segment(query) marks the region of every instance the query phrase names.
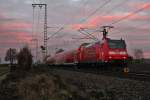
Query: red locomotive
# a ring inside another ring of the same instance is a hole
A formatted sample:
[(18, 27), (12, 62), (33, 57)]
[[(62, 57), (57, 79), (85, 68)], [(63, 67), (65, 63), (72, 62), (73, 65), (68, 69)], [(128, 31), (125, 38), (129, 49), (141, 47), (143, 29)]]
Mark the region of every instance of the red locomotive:
[(55, 56), (48, 59), (48, 62), (54, 64), (75, 64), (79, 65), (90, 64), (104, 64), (113, 63), (117, 64), (126, 65), (126, 63), (128, 59), (128, 55), (126, 47), (126, 44), (124, 40), (120, 39), (121, 40), (117, 40), (111, 39), (106, 37), (108, 32), (108, 31), (104, 26), (103, 34), (103, 38), (101, 42), (100, 41), (93, 43), (84, 43), (81, 45), (80, 45), (78, 49), (72, 51), (66, 52), (62, 52), (55, 55)]

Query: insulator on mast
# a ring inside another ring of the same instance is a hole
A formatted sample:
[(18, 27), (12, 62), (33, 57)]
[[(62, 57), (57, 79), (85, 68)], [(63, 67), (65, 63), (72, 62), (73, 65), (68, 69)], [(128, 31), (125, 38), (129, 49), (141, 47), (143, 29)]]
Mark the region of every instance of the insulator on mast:
[(42, 9), (42, 5), (39, 5), (40, 9)]

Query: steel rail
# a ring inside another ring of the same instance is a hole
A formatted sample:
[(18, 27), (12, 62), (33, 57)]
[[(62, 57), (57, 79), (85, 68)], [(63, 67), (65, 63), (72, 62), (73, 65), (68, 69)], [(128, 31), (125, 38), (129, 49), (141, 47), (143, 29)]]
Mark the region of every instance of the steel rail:
[(102, 69), (94, 68), (88, 68), (90, 67), (86, 68), (82, 68), (78, 69), (77, 66), (64, 66), (66, 65), (61, 66), (57, 65), (58, 66), (51, 66), (48, 68), (59, 70), (74, 71), (76, 72), (87, 73), (99, 75), (109, 76), (113, 77), (117, 77), (121, 79), (129, 79), (143, 81), (150, 81), (150, 74), (147, 74), (143, 72), (131, 72), (125, 73), (122, 71), (118, 71), (106, 69), (104, 68), (105, 69), (100, 68)]

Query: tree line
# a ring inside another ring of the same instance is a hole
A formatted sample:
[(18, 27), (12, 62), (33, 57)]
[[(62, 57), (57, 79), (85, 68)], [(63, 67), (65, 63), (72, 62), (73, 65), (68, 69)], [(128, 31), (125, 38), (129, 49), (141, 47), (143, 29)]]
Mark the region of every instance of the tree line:
[(32, 67), (31, 66), (33, 61), (32, 57), (33, 59), (32, 53), (31, 55), (31, 50), (26, 46), (21, 49), (20, 50), (18, 53), (17, 50), (13, 48), (9, 48), (6, 52), (5, 61), (9, 61), (11, 66), (13, 65), (16, 60), (18, 65), (21, 69), (28, 70)]

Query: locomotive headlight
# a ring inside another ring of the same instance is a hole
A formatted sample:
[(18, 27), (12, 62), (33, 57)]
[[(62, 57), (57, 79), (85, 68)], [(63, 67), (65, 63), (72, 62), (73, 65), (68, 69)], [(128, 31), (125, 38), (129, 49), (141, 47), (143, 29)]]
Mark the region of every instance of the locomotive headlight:
[(124, 51), (121, 51), (120, 54), (125, 55), (128, 53)]
[(123, 57), (125, 59), (128, 57)]
[(109, 51), (109, 53), (110, 55), (115, 54), (117, 53), (113, 51)]

